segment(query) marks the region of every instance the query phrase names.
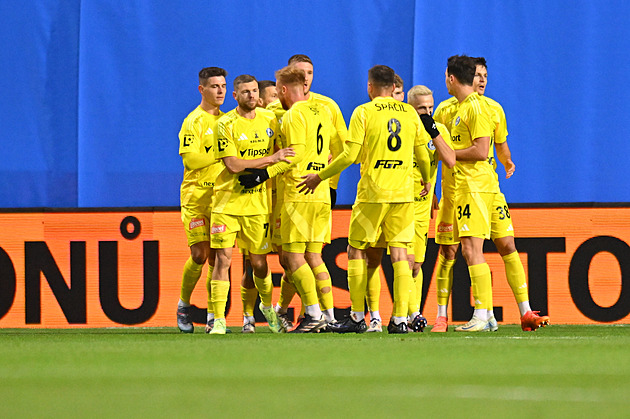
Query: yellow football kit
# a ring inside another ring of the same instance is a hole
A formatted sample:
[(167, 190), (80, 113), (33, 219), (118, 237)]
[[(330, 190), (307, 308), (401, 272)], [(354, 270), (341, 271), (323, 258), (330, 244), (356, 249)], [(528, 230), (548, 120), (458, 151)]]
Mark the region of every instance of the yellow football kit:
[[(238, 178), (241, 173), (231, 174), (223, 164), (223, 169), (216, 180), (212, 214), (211, 243), (213, 248), (221, 248), (232, 247), (237, 234), (244, 241), (240, 242), (252, 253), (269, 253), (269, 227), (269, 206), (268, 181), (254, 188), (246, 189), (239, 183)], [(252, 160), (264, 157), (271, 154), (277, 133), (277, 121), (273, 112), (263, 109), (257, 109), (255, 118), (250, 119), (240, 116), (236, 109), (225, 114), (218, 122), (219, 135), (216, 142), (217, 158), (232, 156), (244, 160)], [(257, 220), (260, 225), (255, 230), (258, 235), (267, 234), (266, 241), (259, 237), (255, 238), (243, 236), (242, 229), (239, 229), (240, 222), (230, 222), (226, 220), (226, 216), (238, 218), (246, 216), (260, 216), (252, 218)], [(214, 214), (222, 214), (219, 218)]]
[[(199, 169), (184, 169), (184, 175), (180, 190), (181, 218), (186, 230), (189, 246), (202, 241), (209, 241), (210, 214), (214, 184), (221, 167), (217, 159), (215, 164)], [(218, 119), (224, 114), (214, 115), (210, 114), (198, 106), (184, 120), (179, 135), (179, 154), (192, 153), (206, 154), (212, 156), (216, 155), (216, 148), (214, 144), (218, 133), (217, 125)]]

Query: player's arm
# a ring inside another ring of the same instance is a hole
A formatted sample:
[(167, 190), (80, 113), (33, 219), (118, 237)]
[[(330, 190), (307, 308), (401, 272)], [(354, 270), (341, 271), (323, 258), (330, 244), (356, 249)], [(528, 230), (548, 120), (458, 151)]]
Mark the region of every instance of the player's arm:
[(242, 172), (247, 169), (262, 169), (268, 166), (282, 161), (289, 163), (288, 157), (294, 156), (296, 152), (291, 148), (286, 148), (280, 150), (273, 154), (273, 155), (251, 160), (246, 160), (233, 156), (227, 156), (222, 158), (223, 162), (230, 173), (234, 174)]
[(495, 143), (495, 148), (497, 153), (497, 157), (502, 164), (505, 168), (506, 174), (506, 179), (508, 179), (512, 176), (515, 171), (515, 165), (511, 158), (511, 152), (506, 141), (501, 143)]
[(422, 114), (420, 117), (424, 127), (431, 137), (438, 153), (440, 159), (448, 168), (452, 168), (455, 164), (456, 160), (455, 151), (445, 142), (438, 129), (432, 117), (428, 114)]
[(480, 161), (487, 160), (489, 151), (490, 141), (490, 137), (488, 136), (486, 137), (482, 137), (476, 138), (472, 140), (472, 145), (466, 149), (455, 150), (456, 156), (457, 161)]
[(296, 187), (300, 189), (300, 192), (309, 193), (313, 193), (315, 189), (322, 181), (331, 177), (341, 172), (355, 161), (361, 149), (361, 144), (353, 142), (346, 141), (343, 152), (331, 162), (332, 163), (319, 173), (311, 173), (303, 177), (304, 181), (297, 185)]
[(181, 154), (183, 164), (186, 169), (191, 170), (200, 169), (215, 164), (219, 162), (214, 156), (204, 153), (187, 152)]
[(423, 180), (423, 191), (421, 191), (420, 195), (423, 196), (427, 195), (431, 191), (430, 174), (430, 156), (425, 144), (416, 144), (414, 147), (414, 151), (416, 160), (418, 167)]

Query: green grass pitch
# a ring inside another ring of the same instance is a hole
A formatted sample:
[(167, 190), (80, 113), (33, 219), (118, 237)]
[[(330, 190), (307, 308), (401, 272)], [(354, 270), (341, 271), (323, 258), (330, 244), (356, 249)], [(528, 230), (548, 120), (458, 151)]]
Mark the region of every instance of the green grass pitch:
[(273, 335), (261, 324), (254, 335), (243, 335), (234, 327), (234, 333), (223, 336), (206, 335), (200, 327), (191, 335), (180, 334), (176, 329), (107, 329), (33, 330), (0, 329), (0, 418), (44, 417), (189, 418), (210, 417), (266, 418), (323, 417), (362, 418), (434, 417), (449, 418), (570, 418), (628, 417), (630, 413), (630, 325), (580, 326), (554, 325), (527, 334), (514, 325), (501, 325), (498, 332), (470, 334), (432, 334), (427, 332), (407, 335), (370, 334), (354, 335)]

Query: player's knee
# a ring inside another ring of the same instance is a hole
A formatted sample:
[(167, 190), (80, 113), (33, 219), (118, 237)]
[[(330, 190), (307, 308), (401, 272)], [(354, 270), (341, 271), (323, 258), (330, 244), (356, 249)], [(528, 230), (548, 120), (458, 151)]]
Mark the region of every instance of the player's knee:
[(505, 237), (498, 239), (494, 241), (497, 250), (501, 256), (505, 256), (510, 254), (516, 251), (515, 243), (513, 237), (509, 236), (510, 237)]

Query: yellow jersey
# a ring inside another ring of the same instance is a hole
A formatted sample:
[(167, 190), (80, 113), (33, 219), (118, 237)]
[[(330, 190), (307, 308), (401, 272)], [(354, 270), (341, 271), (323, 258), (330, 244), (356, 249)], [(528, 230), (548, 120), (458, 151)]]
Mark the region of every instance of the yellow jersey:
[[(218, 120), (218, 137), (216, 142), (217, 156), (218, 160), (230, 156), (245, 160), (252, 160), (264, 157), (273, 153), (273, 146), (278, 131), (276, 118), (273, 112), (257, 107), (254, 119), (245, 118), (239, 115), (236, 109), (227, 113)], [(266, 182), (254, 188), (246, 189), (239, 183), (238, 178), (242, 173), (231, 174), (223, 163), (222, 169), (215, 183), (215, 196), (213, 202), (213, 212), (234, 215), (252, 215), (267, 214), (270, 208), (269, 195), (267, 191), (268, 186)]]
[[(455, 117), (452, 121), (451, 136), (454, 150), (470, 148), (474, 139), (484, 137), (492, 137), (494, 129), (491, 113), (486, 103), (475, 91), (461, 102)], [(500, 193), (496, 173), (488, 158), (481, 161), (465, 161), (457, 160), (454, 170), (455, 184), (455, 189), (457, 193), (479, 192)]]
[[(198, 106), (184, 119), (179, 135), (179, 154), (192, 153), (204, 153), (212, 156), (216, 156), (215, 142), (218, 134), (217, 124), (220, 117), (225, 114), (214, 115), (210, 114)], [(216, 179), (221, 169), (218, 159), (216, 163), (200, 169), (184, 169), (183, 179), (180, 190), (180, 199), (181, 207), (200, 199), (209, 203)]]
[(356, 202), (381, 203), (400, 203), (413, 202), (414, 196), (413, 164), (414, 156), (414, 147), (426, 145), (431, 138), (424, 129), (417, 113), (411, 105), (397, 101), (391, 97), (376, 97), (372, 101), (357, 107), (352, 114), (347, 141), (360, 144), (362, 148), (360, 153), (361, 177), (357, 186)]
[(283, 178), (284, 202), (321, 202), (330, 204), (329, 179), (324, 180), (320, 186), (311, 194), (300, 193), (296, 186), (303, 181), (302, 177), (310, 173), (318, 173), (328, 165), (328, 158), (333, 138), (338, 142), (338, 134), (332, 123), (332, 118), (329, 108), (317, 101), (308, 100), (295, 103), (284, 115), (281, 128), (282, 135), (286, 142), (286, 147), (291, 147), (295, 150), (303, 150), (302, 154), (291, 159), (293, 163), (285, 173)]

